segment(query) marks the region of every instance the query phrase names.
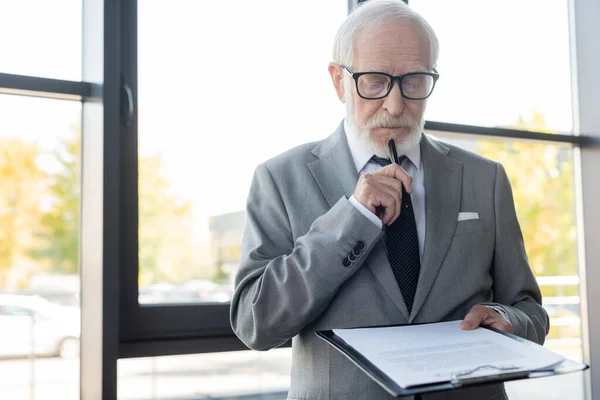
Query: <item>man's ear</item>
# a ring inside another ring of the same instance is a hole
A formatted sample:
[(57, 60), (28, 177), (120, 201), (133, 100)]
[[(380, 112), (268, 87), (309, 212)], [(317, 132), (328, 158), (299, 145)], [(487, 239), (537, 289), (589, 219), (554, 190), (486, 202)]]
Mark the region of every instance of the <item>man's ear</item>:
[(331, 62), (328, 67), (329, 72), (334, 86), (339, 99), (343, 103), (345, 103), (345, 98), (343, 69), (341, 65), (337, 63)]

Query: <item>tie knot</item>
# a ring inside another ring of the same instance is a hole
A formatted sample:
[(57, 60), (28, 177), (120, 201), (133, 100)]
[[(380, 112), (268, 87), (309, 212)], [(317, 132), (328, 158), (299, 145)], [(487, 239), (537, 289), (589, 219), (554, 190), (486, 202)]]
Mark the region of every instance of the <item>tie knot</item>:
[[(371, 159), (373, 161), (379, 165), (382, 166), (386, 166), (391, 164), (392, 163), (390, 159), (389, 158), (385, 158), (379, 157), (374, 155)], [(402, 162), (406, 157), (405, 155), (398, 157), (398, 163), (401, 164)]]

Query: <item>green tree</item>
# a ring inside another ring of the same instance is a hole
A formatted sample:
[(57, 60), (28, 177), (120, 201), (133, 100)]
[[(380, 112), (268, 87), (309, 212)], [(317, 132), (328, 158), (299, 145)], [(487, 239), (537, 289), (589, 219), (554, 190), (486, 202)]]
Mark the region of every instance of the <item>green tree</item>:
[[(191, 204), (170, 193), (170, 182), (162, 176), (163, 162), (160, 155), (146, 157), (139, 156), (139, 245), (140, 283), (145, 284), (159, 282), (177, 281), (185, 268), (189, 265), (189, 239), (191, 235)], [(59, 167), (58, 172), (51, 174), (49, 191), (51, 202), (51, 208), (41, 216), (41, 227), (36, 234), (39, 243), (27, 253), (34, 259), (48, 261), (53, 272), (62, 273), (76, 273), (78, 269), (80, 202), (80, 135), (76, 134), (74, 139), (63, 141), (53, 155)]]
[(27, 252), (30, 257), (49, 261), (51, 270), (58, 273), (74, 274), (78, 271), (80, 204), (80, 139), (74, 140), (62, 140), (58, 148), (53, 154), (58, 166), (58, 172), (51, 174), (50, 179), (49, 195), (51, 204), (51, 209), (42, 216), (42, 229), (37, 232), (36, 236), (41, 244), (36, 246)]
[[(482, 155), (502, 163), (510, 179), (517, 212), (523, 235), (530, 264), (537, 275), (553, 276), (558, 275), (576, 275), (577, 269), (576, 230), (574, 216), (574, 193), (572, 152), (567, 148), (555, 145), (546, 145), (528, 142), (508, 141), (479, 141), (478, 152)], [(513, 128), (534, 130), (551, 133), (541, 113), (535, 112), (530, 122), (520, 118)]]
[(153, 283), (168, 282), (181, 282), (187, 275), (187, 268), (193, 263), (190, 243), (192, 228), (192, 204), (188, 201), (179, 198), (171, 192), (171, 183), (162, 175), (163, 165), (162, 156), (158, 154), (153, 156), (139, 158), (139, 262), (140, 268), (139, 281), (141, 286)]
[(26, 248), (32, 244), (33, 238), (31, 234), (41, 223), (41, 216), (40, 207), (47, 184), (47, 176), (37, 165), (40, 153), (38, 145), (34, 142), (29, 143), (17, 138), (1, 138), (0, 143), (0, 289), (5, 288), (8, 271), (19, 263), (23, 261)]

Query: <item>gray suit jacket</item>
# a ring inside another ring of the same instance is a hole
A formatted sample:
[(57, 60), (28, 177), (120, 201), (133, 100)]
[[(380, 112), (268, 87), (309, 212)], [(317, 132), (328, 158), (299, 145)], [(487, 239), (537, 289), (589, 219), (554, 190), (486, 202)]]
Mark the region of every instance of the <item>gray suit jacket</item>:
[[(420, 275), (412, 312), (409, 314), (387, 258), (382, 232), (346, 200), (353, 194), (358, 177), (341, 124), (336, 132), (325, 140), (300, 146), (262, 164), (256, 170), (247, 203), (247, 224), (243, 240), (241, 264), (236, 277), (230, 317), (234, 332), (250, 349), (269, 350), (293, 338), (290, 399), (391, 399), (388, 394), (343, 356), (315, 335), (314, 330), (381, 325), (433, 322), (462, 319), (473, 305), (484, 303), (501, 307), (508, 315), (517, 335), (542, 344), (549, 327), (548, 317), (541, 305), (541, 294), (528, 263), (507, 176), (501, 165), (456, 147), (440, 143), (424, 135), (421, 143), (426, 194), (426, 235)], [(505, 399), (503, 384), (425, 395), (423, 399)], [(346, 267), (342, 262), (361, 241), (365, 248), (353, 263)], [(479, 219), (457, 222), (459, 212), (478, 212)]]

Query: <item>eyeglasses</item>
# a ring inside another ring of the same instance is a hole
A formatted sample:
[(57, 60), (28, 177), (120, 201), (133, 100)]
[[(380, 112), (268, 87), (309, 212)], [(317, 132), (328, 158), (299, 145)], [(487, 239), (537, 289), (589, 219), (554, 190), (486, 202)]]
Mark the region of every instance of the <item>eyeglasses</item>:
[(394, 82), (398, 81), (401, 94), (404, 98), (412, 100), (423, 100), (429, 97), (433, 91), (436, 83), (439, 78), (439, 74), (434, 72), (413, 72), (398, 76), (394, 76), (381, 72), (361, 72), (355, 73), (347, 67), (343, 65), (342, 66), (355, 80), (357, 92), (360, 97), (369, 100), (375, 100), (384, 98), (389, 94), (393, 87)]

